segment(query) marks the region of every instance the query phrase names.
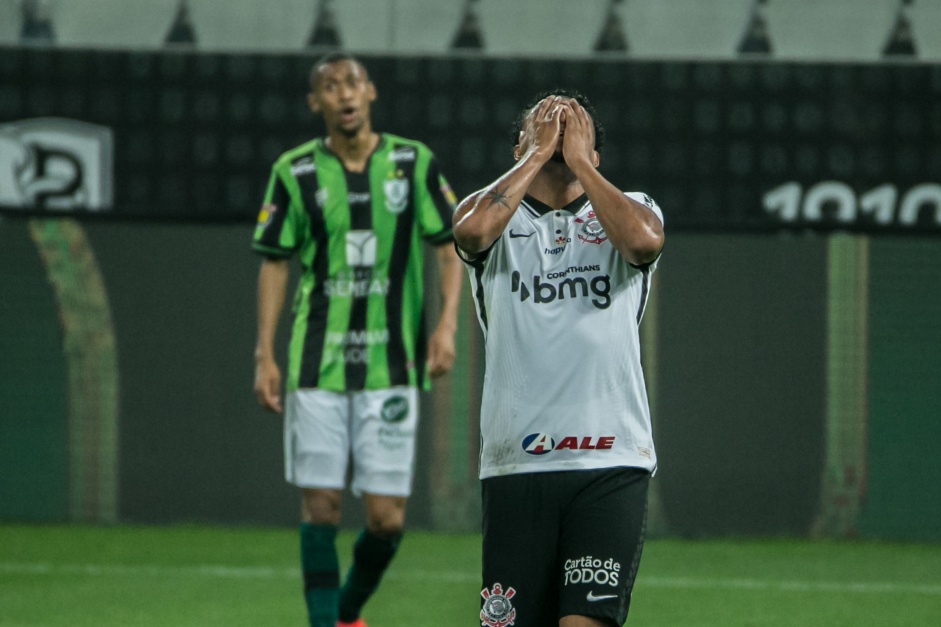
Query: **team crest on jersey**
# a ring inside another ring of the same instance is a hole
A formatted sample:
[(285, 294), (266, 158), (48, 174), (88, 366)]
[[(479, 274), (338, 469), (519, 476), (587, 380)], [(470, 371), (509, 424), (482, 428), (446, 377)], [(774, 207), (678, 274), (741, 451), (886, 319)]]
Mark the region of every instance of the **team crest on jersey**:
[(505, 627), (515, 624), (516, 610), (512, 605), (511, 600), (516, 593), (514, 588), (508, 587), (505, 593), (500, 583), (495, 583), (490, 590), (485, 587), (481, 592), (484, 602), (480, 615), (481, 627)]
[(385, 201), (385, 205), (387, 210), (394, 214), (398, 214), (404, 211), (407, 205), (409, 193), (409, 180), (401, 177), (384, 181)]
[(262, 207), (259, 213), (257, 222), (258, 226), (265, 228), (270, 224), (277, 210), (277, 206), (270, 203), (265, 203)]
[(576, 218), (575, 222), (579, 225), (578, 230), (578, 238), (584, 242), (594, 244), (600, 244), (608, 239), (606, 234), (600, 222), (594, 212), (589, 212), (585, 219)]

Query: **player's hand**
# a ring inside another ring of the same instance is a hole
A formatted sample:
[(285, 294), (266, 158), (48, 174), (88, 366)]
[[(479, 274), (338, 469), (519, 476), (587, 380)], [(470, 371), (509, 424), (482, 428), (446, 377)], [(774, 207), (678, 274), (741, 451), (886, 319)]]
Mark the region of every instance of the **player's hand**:
[(264, 358), (257, 361), (256, 366), (254, 388), (260, 406), (269, 411), (281, 413), (283, 409), (280, 395), (281, 383), (280, 371), (276, 363), (271, 358)]
[(568, 99), (563, 102), (561, 115), (564, 126), (564, 133), (562, 145), (562, 155), (570, 169), (574, 169), (578, 166), (588, 164), (593, 166), (594, 140), (593, 134), (594, 130), (592, 121), (586, 110), (575, 99)]
[(528, 150), (544, 161), (548, 161), (556, 151), (561, 129), (561, 112), (563, 108), (562, 99), (557, 96), (549, 96), (541, 101), (537, 106), (535, 114), (532, 116), (529, 130), (530, 138), (530, 144)]
[(427, 372), (431, 378), (436, 378), (448, 372), (452, 369), (455, 358), (455, 352), (454, 331), (440, 326), (438, 326), (429, 338), (428, 349), (428, 357), (426, 363)]

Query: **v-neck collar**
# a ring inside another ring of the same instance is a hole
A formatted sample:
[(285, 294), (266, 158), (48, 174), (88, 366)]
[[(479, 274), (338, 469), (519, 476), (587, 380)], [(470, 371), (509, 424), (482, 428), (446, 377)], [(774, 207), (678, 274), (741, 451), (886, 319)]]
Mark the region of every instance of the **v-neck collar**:
[(556, 211), (566, 211), (572, 214), (576, 214), (584, 205), (587, 201), (587, 194), (584, 193), (563, 207), (557, 210), (536, 199), (528, 194), (524, 195), (523, 200), (530, 209), (540, 216)]
[(385, 133), (378, 133), (379, 139), (376, 145), (367, 157), (364, 169), (360, 172), (356, 172), (348, 169), (342, 159), (327, 145), (326, 138), (321, 138), (318, 143), (321, 149), (328, 155), (337, 160), (344, 172), (349, 175), (358, 175), (368, 173), (373, 156), (379, 152), (385, 145), (387, 139)]

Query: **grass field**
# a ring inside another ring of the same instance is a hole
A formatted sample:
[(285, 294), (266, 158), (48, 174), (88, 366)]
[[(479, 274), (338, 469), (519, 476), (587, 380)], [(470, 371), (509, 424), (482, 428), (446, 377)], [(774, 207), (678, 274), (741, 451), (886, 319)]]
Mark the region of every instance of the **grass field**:
[[(126, 626), (303, 626), (304, 618), (297, 561), (297, 537), (293, 530), (180, 527), (154, 528), (0, 525), (0, 625), (93, 627)], [(941, 626), (941, 545), (791, 541), (697, 541), (655, 540), (646, 545), (628, 625), (641, 627), (668, 626), (827, 626)], [(410, 531), (380, 591), (363, 612), (371, 627), (471, 627), (478, 625), (479, 537)], [(341, 559), (346, 560), (353, 536), (343, 532), (340, 539)]]

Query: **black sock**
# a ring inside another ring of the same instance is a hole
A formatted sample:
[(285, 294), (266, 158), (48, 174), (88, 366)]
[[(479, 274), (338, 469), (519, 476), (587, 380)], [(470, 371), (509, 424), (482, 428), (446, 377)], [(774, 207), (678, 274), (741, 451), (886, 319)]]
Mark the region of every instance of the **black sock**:
[(402, 532), (389, 536), (381, 536), (364, 529), (354, 545), (353, 562), (348, 572), (346, 581), (340, 591), (339, 608), (339, 621), (351, 622), (357, 619), (364, 604), (376, 589), (384, 572), (395, 554), (402, 537)]

